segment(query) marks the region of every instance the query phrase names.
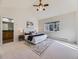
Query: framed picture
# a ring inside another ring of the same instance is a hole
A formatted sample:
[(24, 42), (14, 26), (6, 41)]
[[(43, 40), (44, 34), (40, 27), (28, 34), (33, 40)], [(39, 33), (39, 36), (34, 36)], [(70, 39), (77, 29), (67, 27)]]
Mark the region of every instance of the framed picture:
[(33, 22), (27, 21), (26, 24), (27, 29), (28, 27), (32, 27), (34, 25)]
[(26, 24), (26, 32), (28, 33), (32, 33), (36, 31), (35, 26), (34, 28), (34, 23), (30, 21), (27, 21)]

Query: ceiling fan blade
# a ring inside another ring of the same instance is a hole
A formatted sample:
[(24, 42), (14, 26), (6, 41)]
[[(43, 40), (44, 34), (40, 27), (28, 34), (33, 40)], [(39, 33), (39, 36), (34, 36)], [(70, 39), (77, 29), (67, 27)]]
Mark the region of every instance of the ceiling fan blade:
[(44, 6), (49, 6), (49, 4), (44, 4)]
[(43, 0), (39, 0), (40, 4), (42, 1)]
[(43, 5), (42, 2), (42, 0), (39, 0), (39, 6), (42, 5)]
[(40, 5), (34, 5), (32, 6), (38, 7)]

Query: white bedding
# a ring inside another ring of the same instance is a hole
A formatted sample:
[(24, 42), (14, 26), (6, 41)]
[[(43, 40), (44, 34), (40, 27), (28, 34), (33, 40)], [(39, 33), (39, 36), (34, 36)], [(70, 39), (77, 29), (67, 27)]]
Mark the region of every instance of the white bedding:
[(62, 44), (60, 44), (61, 42), (60, 43), (54, 40), (54, 41), (51, 45), (51, 46), (46, 49), (48, 50), (44, 50), (46, 51), (41, 55), (43, 56), (39, 56), (35, 53), (27, 46), (23, 43), (25, 42), (12, 43), (6, 44), (5, 45), (0, 47), (0, 59), (77, 59), (77, 51), (78, 53), (77, 49), (73, 49), (66, 46)]

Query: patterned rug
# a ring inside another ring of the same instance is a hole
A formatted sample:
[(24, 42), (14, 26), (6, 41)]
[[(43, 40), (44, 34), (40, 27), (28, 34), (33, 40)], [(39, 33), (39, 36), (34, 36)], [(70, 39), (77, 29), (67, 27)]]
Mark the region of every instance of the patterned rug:
[(31, 48), (33, 52), (34, 52), (38, 55), (40, 55), (38, 56), (42, 55), (45, 50), (52, 44), (53, 40), (51, 39), (46, 39), (46, 40), (42, 42), (35, 45), (28, 42), (24, 43)]

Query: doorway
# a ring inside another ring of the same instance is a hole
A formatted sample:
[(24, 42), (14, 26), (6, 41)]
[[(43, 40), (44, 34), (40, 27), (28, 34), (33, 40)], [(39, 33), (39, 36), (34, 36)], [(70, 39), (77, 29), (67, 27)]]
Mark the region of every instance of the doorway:
[(14, 34), (14, 20), (10, 18), (4, 17), (2, 17), (2, 42), (3, 44), (11, 42), (13, 42)]

